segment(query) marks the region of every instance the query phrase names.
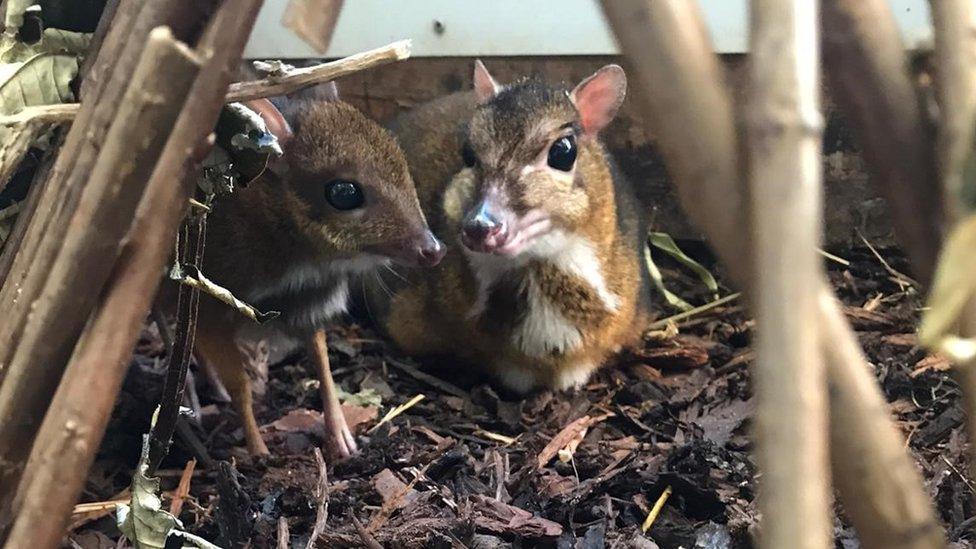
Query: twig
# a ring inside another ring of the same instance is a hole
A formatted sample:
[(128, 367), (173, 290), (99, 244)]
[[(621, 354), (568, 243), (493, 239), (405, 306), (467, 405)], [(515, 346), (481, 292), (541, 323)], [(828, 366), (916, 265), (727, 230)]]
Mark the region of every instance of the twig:
[[(261, 79), (234, 83), (229, 87), (225, 102), (230, 103), (289, 94), (310, 86), (344, 77), (351, 74), (409, 58), (412, 45), (412, 40), (401, 40), (379, 48), (356, 54), (331, 62), (288, 70), (282, 74)], [(21, 124), (27, 121), (39, 121), (49, 123), (62, 123), (74, 121), (79, 111), (80, 105), (76, 103), (57, 105), (28, 107), (13, 115), (0, 116), (0, 127)]]
[(56, 124), (66, 122), (71, 122), (77, 115), (79, 108), (79, 104), (74, 103), (47, 105), (29, 106), (16, 113), (0, 117), (0, 127), (7, 127), (31, 123), (38, 124)]
[(170, 505), (170, 514), (176, 517), (180, 516), (185, 499), (189, 495), (191, 483), (196, 464), (196, 459), (191, 459), (185, 466), (178, 485)]
[(641, 527), (641, 531), (645, 533), (651, 528), (672, 492), (672, 486), (668, 485), (663, 491), (648, 514)]
[(833, 97), (858, 141), (881, 195), (886, 199), (897, 236), (912, 262), (914, 275), (925, 285), (929, 284), (942, 236), (942, 189), (938, 186), (932, 142), (934, 137), (905, 58), (905, 46), (890, 3), (884, 0), (833, 0), (820, 2), (823, 25), (822, 42), (825, 70)]
[(426, 395), (418, 394), (407, 402), (392, 409), (375, 425), (369, 429), (368, 433), (374, 432), (380, 427), (400, 415), (424, 399)]
[(852, 264), (850, 261), (830, 253), (818, 247), (817, 252), (822, 256), (843, 266), (848, 267)]
[(286, 517), (280, 515), (277, 525), (277, 549), (290, 549), (290, 536), (288, 523)]
[(354, 514), (350, 516), (356, 530), (364, 544), (370, 549), (383, 549), (382, 545), (378, 543), (375, 539)]
[(320, 449), (316, 447), (313, 452), (318, 469), (318, 481), (313, 494), (316, 501), (316, 520), (305, 549), (312, 549), (315, 545), (316, 540), (325, 531), (329, 514), (328, 510), (329, 496), (329, 491), (327, 471), (327, 467)]
[(871, 243), (862, 234), (858, 229), (857, 233), (862, 242), (864, 243), (886, 271), (890, 274), (901, 287), (901, 290), (904, 291), (906, 287), (914, 287), (918, 289), (919, 285), (917, 281), (893, 268), (883, 257)]
[(388, 357), (387, 361), (390, 365), (404, 372), (418, 380), (428, 384), (444, 393), (449, 394), (464, 399), (470, 399), (469, 393), (448, 382), (420, 370), (405, 362)]
[[(731, 104), (728, 93), (723, 87), (719, 64), (708, 41), (702, 17), (694, 2), (627, 0), (602, 0), (604, 11), (644, 93), (637, 96), (648, 130), (656, 135), (680, 200), (693, 221), (704, 231), (734, 284), (748, 291), (752, 282), (748, 223), (744, 208)], [(903, 447), (904, 439), (892, 420), (872, 371), (826, 280), (820, 280), (820, 320), (825, 336), (821, 342), (827, 355), (831, 390), (831, 455), (836, 483), (848, 514), (866, 546), (893, 548), (928, 548), (945, 546), (941, 529), (913, 461)]]
[[(5, 340), (0, 346), (0, 361), (9, 360), (0, 387), (0, 407), (9, 421), (0, 422), (0, 495), (4, 500), (0, 516), (17, 519), (9, 542), (18, 547), (23, 540), (39, 541), (31, 532), (33, 518), (62, 526), (92, 460), (122, 379), (120, 367), (127, 364), (136, 337), (126, 349), (125, 335), (143, 323), (148, 307), (138, 310), (139, 320), (120, 333), (100, 334), (96, 331), (97, 318), (88, 319), (99, 302), (101, 291), (112, 278), (114, 261), (142, 198), (148, 190), (147, 182), (159, 153), (165, 146), (200, 67), (199, 57), (162, 28), (151, 33), (121, 102), (111, 108), (117, 116), (103, 142), (97, 159), (86, 174), (91, 180), (75, 182), (81, 191), (68, 225), (77, 229), (61, 238), (60, 229), (36, 235), (52, 255), (36, 256), (36, 277), (21, 298), (37, 300), (30, 310), (9, 311), (0, 331), (21, 329), (18, 340)], [(84, 344), (77, 341), (88, 323), (87, 336), (107, 336), (97, 366), (83, 372), (65, 373), (70, 358), (84, 356)], [(14, 285), (27, 280), (9, 279), (0, 293), (15, 292)], [(34, 444), (35, 436), (45, 420), (48, 432)], [(21, 496), (13, 505), (23, 505), (19, 513), (8, 507), (14, 494)], [(28, 460), (36, 468), (32, 474), (22, 475)], [(114, 362), (116, 351), (126, 353), (121, 364)], [(58, 495), (52, 497), (49, 482), (57, 486)], [(142, 302), (128, 297), (127, 308)], [(27, 460), (32, 451), (44, 457)]]
[(274, 76), (259, 80), (239, 82), (231, 86), (227, 95), (227, 102), (237, 102), (267, 97), (289, 94), (312, 85), (340, 78), (364, 70), (409, 58), (412, 45), (412, 40), (401, 40), (385, 46), (357, 54), (335, 61), (314, 66), (289, 70), (282, 76)]
[(648, 328), (649, 331), (660, 330), (665, 328), (671, 324), (680, 322), (699, 315), (738, 299), (743, 294), (736, 292), (692, 309), (665, 318), (652, 323)]

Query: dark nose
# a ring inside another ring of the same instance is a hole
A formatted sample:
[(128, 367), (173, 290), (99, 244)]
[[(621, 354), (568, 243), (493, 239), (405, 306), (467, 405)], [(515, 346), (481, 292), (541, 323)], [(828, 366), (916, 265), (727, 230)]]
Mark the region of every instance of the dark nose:
[(418, 263), (424, 267), (432, 267), (438, 264), (444, 258), (446, 251), (445, 246), (428, 230), (424, 236), (422, 243), (417, 248)]
[(504, 229), (504, 224), (484, 208), (479, 208), (466, 218), (463, 224), (462, 229), (465, 237), (469, 242), (476, 243), (483, 243), (493, 237), (496, 237), (502, 234)]

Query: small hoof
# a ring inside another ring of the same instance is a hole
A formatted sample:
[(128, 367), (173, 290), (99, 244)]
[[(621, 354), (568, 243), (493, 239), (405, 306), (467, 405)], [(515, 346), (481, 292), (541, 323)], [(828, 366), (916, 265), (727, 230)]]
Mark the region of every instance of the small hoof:
[(332, 429), (326, 441), (325, 450), (328, 455), (335, 459), (346, 459), (358, 453), (358, 448), (354, 437), (346, 425), (344, 424), (336, 428)]

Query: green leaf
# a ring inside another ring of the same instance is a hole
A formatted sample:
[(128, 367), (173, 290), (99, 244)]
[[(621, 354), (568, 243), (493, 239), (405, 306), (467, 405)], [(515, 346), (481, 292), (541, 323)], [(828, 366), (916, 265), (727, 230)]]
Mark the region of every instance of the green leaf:
[(644, 257), (648, 271), (656, 289), (659, 291), (669, 305), (680, 311), (688, 311), (694, 308), (688, 303), (666, 288), (663, 281), (663, 276), (653, 259), (649, 246), (644, 246)]
[(696, 261), (685, 254), (677, 245), (669, 234), (657, 232), (650, 233), (650, 241), (653, 246), (665, 252), (687, 268), (693, 271), (712, 293), (717, 295), (718, 291), (718, 284), (712, 273)]
[(379, 408), (382, 404), (382, 396), (374, 389), (370, 388), (364, 389), (355, 394), (346, 392), (339, 388), (338, 391), (338, 397), (340, 401), (346, 404), (364, 407), (374, 407)]

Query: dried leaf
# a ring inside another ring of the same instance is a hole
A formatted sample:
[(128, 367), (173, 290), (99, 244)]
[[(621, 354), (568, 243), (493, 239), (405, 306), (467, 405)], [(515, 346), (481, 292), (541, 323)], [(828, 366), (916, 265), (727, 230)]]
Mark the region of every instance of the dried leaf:
[(276, 311), (261, 312), (236, 297), (228, 290), (214, 283), (204, 276), (197, 267), (190, 265), (185, 266), (189, 273), (184, 272), (184, 267), (176, 263), (170, 273), (170, 278), (199, 290), (234, 308), (249, 318), (259, 323), (264, 323), (278, 317), (280, 313)]
[(341, 404), (340, 407), (347, 424), (351, 432), (355, 433), (365, 424), (375, 421), (378, 417), (378, 407), (370, 406), (359, 406), (347, 404)]
[(285, 12), (283, 19), (283, 24), (301, 38), (320, 54), (324, 54), (328, 47), (344, 0), (291, 0)]
[(147, 477), (149, 452), (149, 436), (144, 436), (142, 455), (133, 477), (131, 489), (132, 495), (129, 505), (117, 504), (117, 524), (120, 531), (128, 537), (136, 549), (163, 549), (169, 536), (183, 537), (190, 544), (183, 547), (196, 547), (202, 549), (220, 549), (203, 539), (183, 531), (183, 525), (177, 518), (162, 509), (162, 502), (159, 496), (159, 478)]

